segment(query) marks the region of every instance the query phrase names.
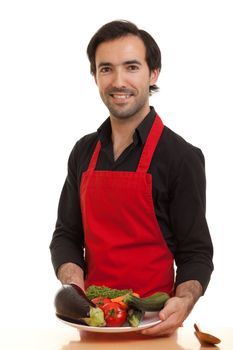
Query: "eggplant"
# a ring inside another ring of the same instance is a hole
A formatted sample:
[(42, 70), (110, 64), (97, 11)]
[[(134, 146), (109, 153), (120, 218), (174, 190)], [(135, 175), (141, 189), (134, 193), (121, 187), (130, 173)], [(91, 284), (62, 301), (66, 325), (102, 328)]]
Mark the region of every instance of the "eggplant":
[(54, 301), (56, 312), (57, 317), (70, 322), (89, 325), (92, 326), (105, 326), (104, 314), (102, 310), (95, 305), (85, 294), (81, 288), (74, 284), (64, 284), (58, 291), (55, 297), (55, 301)]

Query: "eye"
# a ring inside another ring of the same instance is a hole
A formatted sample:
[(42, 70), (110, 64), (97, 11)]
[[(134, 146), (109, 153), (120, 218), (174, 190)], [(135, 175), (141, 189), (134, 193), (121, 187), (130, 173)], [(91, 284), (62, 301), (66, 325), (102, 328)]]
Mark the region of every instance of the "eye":
[(135, 71), (139, 70), (139, 66), (134, 64), (130, 65), (126, 68), (130, 71)]
[(111, 71), (111, 68), (108, 66), (104, 66), (100, 68), (99, 72), (103, 74), (107, 73)]

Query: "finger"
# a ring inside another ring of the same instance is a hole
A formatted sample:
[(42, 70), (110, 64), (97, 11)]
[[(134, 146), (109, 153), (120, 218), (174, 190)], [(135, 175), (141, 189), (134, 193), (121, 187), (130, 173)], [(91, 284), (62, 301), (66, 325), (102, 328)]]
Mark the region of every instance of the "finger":
[(151, 327), (151, 328), (146, 329), (142, 331), (141, 330), (141, 334), (150, 336), (159, 337), (165, 336), (169, 336), (175, 332), (176, 328), (162, 329), (158, 329), (160, 330), (153, 328), (155, 327)]
[(177, 303), (177, 299), (178, 298), (174, 297), (170, 299), (169, 299), (166, 303), (164, 307), (160, 312), (159, 315), (160, 319), (165, 320), (172, 314), (176, 312), (179, 307), (179, 305)]
[[(175, 312), (171, 314), (164, 309), (163, 308), (163, 313), (161, 310), (161, 315), (159, 315), (161, 318), (161, 320), (163, 316), (164, 318), (165, 320), (158, 324), (150, 328), (143, 330), (143, 334), (152, 335), (156, 336), (169, 335), (173, 333), (181, 324), (183, 320), (181, 320)], [(165, 319), (166, 318), (167, 316), (167, 319)]]
[(173, 326), (170, 321), (162, 321), (162, 322), (152, 327), (146, 329), (142, 331), (142, 334), (147, 335), (152, 335), (156, 336), (167, 335), (172, 333), (174, 328), (174, 324)]

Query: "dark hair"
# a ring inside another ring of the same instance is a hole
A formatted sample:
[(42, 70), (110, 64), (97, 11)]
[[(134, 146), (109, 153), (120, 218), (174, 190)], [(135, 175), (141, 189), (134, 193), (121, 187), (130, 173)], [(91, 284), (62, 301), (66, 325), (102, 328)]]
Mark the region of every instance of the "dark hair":
[[(95, 56), (98, 45), (104, 42), (110, 41), (130, 34), (138, 36), (143, 42), (145, 46), (146, 50), (146, 61), (148, 65), (150, 72), (156, 69), (161, 70), (161, 53), (159, 48), (157, 44), (150, 34), (143, 30), (137, 28), (137, 26), (131, 22), (123, 20), (117, 20), (108, 23), (102, 26), (94, 35), (90, 41), (87, 48), (87, 53), (90, 63), (90, 70), (92, 74), (95, 74), (96, 72)], [(150, 87), (150, 93), (152, 93), (159, 89), (155, 84)]]

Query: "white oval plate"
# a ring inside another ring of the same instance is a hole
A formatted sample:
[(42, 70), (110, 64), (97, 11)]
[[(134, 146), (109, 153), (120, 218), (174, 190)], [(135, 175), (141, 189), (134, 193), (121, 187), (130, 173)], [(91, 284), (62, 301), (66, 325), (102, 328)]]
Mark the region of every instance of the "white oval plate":
[(148, 328), (153, 326), (161, 322), (160, 318), (159, 320), (158, 312), (146, 312), (143, 319), (138, 327), (123, 326), (119, 327), (96, 327), (88, 326), (70, 322), (63, 320), (58, 317), (59, 320), (68, 325), (76, 328), (80, 330), (90, 331), (90, 332), (111, 333), (118, 333), (129, 332), (133, 332)]

